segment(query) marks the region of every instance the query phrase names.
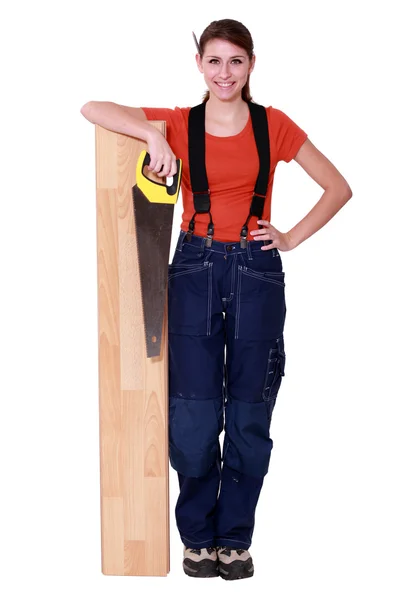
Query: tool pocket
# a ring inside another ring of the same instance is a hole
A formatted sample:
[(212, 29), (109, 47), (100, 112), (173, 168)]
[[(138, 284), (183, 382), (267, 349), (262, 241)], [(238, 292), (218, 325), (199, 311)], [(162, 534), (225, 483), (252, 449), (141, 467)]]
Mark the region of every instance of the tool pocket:
[(285, 370), (286, 356), (283, 345), (283, 336), (282, 336), (276, 340), (276, 346), (270, 348), (268, 356), (267, 366), (265, 380), (263, 388), (263, 398), (267, 403), (267, 409), (270, 419), (274, 407), (276, 398), (281, 384), (282, 378), (285, 374)]

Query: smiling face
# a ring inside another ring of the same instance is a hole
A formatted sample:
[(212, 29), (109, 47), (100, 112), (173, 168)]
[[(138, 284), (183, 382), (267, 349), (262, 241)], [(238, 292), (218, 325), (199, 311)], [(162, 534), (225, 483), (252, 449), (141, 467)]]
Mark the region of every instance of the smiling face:
[(225, 40), (219, 39), (213, 39), (206, 44), (202, 60), (198, 54), (196, 59), (199, 70), (203, 73), (206, 84), (212, 94), (222, 101), (231, 101), (241, 96), (241, 91), (254, 67), (255, 57), (250, 60), (245, 50)]

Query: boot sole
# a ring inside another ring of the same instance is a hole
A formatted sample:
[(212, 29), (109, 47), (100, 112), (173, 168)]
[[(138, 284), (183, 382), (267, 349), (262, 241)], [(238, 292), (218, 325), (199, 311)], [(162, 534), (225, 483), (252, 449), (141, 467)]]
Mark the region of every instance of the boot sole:
[(186, 575), (193, 577), (205, 578), (218, 577), (219, 575), (217, 564), (210, 561), (203, 561), (199, 563), (196, 563), (187, 559), (183, 563), (183, 568)]

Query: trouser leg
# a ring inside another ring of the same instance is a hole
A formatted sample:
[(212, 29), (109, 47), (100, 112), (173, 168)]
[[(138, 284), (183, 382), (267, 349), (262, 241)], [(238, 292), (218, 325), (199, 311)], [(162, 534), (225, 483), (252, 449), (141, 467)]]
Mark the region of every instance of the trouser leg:
[[(270, 433), (271, 419), (283, 371), (283, 337), (263, 343), (261, 348), (252, 343), (253, 353), (248, 346), (244, 360), (233, 357), (234, 363), (229, 366), (232, 385), (228, 384), (227, 397), (225, 404), (225, 433), (223, 451), (223, 462), (221, 474), (221, 488), (216, 511), (216, 544), (248, 549), (251, 544), (255, 521), (255, 513), (265, 476), (268, 472), (273, 443)], [(239, 381), (243, 379), (243, 388)], [(275, 360), (279, 355), (281, 351), (280, 359)]]
[(225, 434), (222, 458), (221, 489), (216, 512), (216, 543), (246, 549), (250, 548), (255, 522), (255, 512), (265, 476), (268, 472), (273, 442), (270, 436), (271, 419), (285, 366), (285, 357), (283, 331), (286, 310), (280, 263), (274, 262), (274, 255), (270, 252), (268, 257), (263, 258), (264, 263), (262, 269), (245, 271), (244, 266), (249, 262), (243, 261), (239, 268), (235, 300), (228, 308), (226, 318), (227, 338), (225, 424)]
[(214, 545), (215, 536), (214, 519), (215, 508), (220, 484), (221, 456), (219, 437), (223, 429), (223, 380), (225, 333), (217, 283), (218, 275), (217, 268), (204, 248), (178, 242), (177, 250), (169, 270), (169, 452), (171, 466), (177, 471), (180, 489), (175, 509), (176, 523), (183, 543), (190, 548), (200, 548)]
[[(171, 465), (178, 473), (180, 491), (175, 510), (176, 522), (182, 541), (191, 548), (200, 548), (213, 545), (215, 536), (214, 515), (220, 482), (221, 464), (221, 453), (219, 437), (223, 429), (223, 406), (222, 385), (224, 336), (222, 332), (214, 338), (171, 334), (169, 339), (170, 353), (169, 440), (169, 452)], [(179, 368), (179, 363), (184, 364), (184, 368)]]

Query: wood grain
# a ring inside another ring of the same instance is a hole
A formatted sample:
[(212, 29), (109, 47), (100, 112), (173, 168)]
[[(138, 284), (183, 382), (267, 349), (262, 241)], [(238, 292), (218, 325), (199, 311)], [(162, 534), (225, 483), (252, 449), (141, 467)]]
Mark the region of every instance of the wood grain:
[[(169, 496), (168, 465), (167, 309), (166, 305), (160, 358), (146, 358), (143, 314), (141, 298), (132, 196), (137, 158), (146, 145), (140, 140), (112, 132), (95, 125), (96, 153), (97, 276), (98, 284), (98, 331), (100, 475), (102, 572), (106, 575), (151, 576), (166, 576), (170, 569), (169, 542)], [(165, 122), (154, 121), (150, 123), (165, 135)]]

